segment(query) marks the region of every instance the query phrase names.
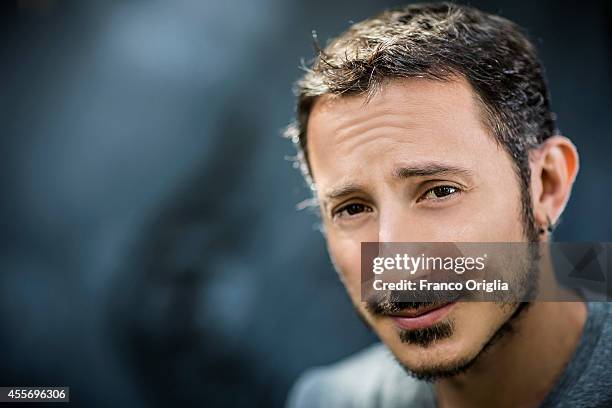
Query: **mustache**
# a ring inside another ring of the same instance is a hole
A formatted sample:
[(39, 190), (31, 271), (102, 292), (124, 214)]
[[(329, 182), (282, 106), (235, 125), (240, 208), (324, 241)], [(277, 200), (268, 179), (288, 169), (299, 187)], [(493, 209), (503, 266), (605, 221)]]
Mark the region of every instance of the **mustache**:
[(405, 292), (399, 291), (389, 291), (385, 292), (378, 292), (370, 295), (365, 301), (366, 310), (371, 314), (375, 316), (385, 316), (392, 315), (404, 310), (417, 310), (422, 308), (446, 304), (457, 301), (459, 298), (466, 299), (469, 295), (468, 291), (438, 291), (427, 293), (414, 294), (413, 299)]

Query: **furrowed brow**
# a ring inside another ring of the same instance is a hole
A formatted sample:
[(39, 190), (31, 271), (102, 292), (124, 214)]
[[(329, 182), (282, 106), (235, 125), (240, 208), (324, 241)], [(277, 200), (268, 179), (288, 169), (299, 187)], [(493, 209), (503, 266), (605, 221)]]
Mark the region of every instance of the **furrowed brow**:
[(415, 177), (423, 177), (441, 175), (455, 175), (472, 176), (473, 174), (470, 170), (457, 166), (434, 162), (425, 163), (397, 168), (393, 172), (393, 176), (400, 179), (403, 179)]
[(363, 188), (361, 186), (354, 184), (350, 183), (348, 184), (341, 185), (332, 189), (324, 195), (323, 200), (323, 206), (326, 207), (326, 204), (331, 201), (338, 200), (350, 195), (363, 192)]

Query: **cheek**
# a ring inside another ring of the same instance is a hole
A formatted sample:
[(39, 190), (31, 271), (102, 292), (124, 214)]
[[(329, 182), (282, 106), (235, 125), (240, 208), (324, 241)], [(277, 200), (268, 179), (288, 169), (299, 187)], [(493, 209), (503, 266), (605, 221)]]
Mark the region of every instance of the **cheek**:
[(514, 174), (506, 174), (505, 177), (500, 177), (496, 180), (491, 180), (476, 193), (470, 196), (462, 206), (455, 213), (448, 215), (448, 222), (453, 224), (454, 233), (450, 240), (458, 241), (487, 242), (515, 242), (524, 240), (522, 209), (522, 197), (519, 184)]
[(483, 209), (485, 221), (483, 225), (487, 230), (487, 241), (511, 242), (524, 241), (524, 228), (522, 214), (522, 197), (520, 189), (518, 185), (513, 185), (513, 187), (506, 197), (500, 194), (495, 200), (492, 200), (486, 211)]
[(361, 296), (360, 283), (361, 285), (361, 245), (360, 241), (343, 238), (339, 238), (332, 233), (327, 236), (328, 250), (335, 267), (340, 275), (349, 294), (354, 301), (358, 301)]

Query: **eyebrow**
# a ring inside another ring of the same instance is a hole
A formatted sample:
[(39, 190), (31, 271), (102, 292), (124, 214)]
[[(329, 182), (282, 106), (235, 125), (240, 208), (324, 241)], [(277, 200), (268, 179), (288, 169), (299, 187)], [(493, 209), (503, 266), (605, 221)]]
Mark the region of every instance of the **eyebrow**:
[[(435, 162), (428, 162), (413, 165), (398, 167), (392, 173), (393, 177), (400, 179), (405, 179), (419, 177), (453, 175), (460, 175), (470, 177), (474, 174), (469, 169), (443, 163)], [(323, 202), (324, 208), (329, 201), (335, 200), (357, 193), (362, 193), (365, 189), (358, 184), (351, 183), (347, 183), (332, 189), (324, 195)]]
[(429, 162), (416, 165), (400, 167), (393, 171), (393, 176), (400, 179), (404, 179), (414, 177), (421, 177), (439, 175), (454, 175), (473, 176), (472, 172), (466, 168), (435, 162)]
[(349, 184), (342, 185), (332, 190), (325, 195), (325, 202), (337, 199), (356, 193), (363, 192), (363, 188), (356, 184), (349, 183)]

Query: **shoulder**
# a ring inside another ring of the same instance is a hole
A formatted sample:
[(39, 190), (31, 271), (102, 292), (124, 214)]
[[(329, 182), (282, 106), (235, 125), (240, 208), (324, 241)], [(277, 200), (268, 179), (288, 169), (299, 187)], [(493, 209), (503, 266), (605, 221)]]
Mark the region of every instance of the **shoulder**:
[(310, 369), (300, 377), (290, 392), (286, 407), (293, 408), (330, 407), (399, 407), (422, 406), (422, 403), (416, 403), (417, 398), (427, 398), (428, 385), (414, 379), (408, 375), (404, 371), (394, 359), (389, 350), (383, 344), (375, 344), (337, 363), (327, 366)]
[(598, 303), (591, 303), (589, 307), (590, 309), (590, 313), (596, 314), (596, 319), (600, 321), (599, 328), (593, 329), (587, 334), (597, 337), (594, 341), (596, 342), (596, 351), (600, 356), (604, 355), (608, 358), (602, 360), (606, 362), (608, 366), (612, 365), (612, 302), (600, 302)]
[(605, 320), (606, 322), (606, 330), (612, 330), (612, 302), (600, 302), (599, 304), (601, 305), (602, 313), (606, 316)]
[(593, 320), (590, 325), (587, 321), (586, 331), (585, 335), (596, 337), (596, 339), (591, 341), (597, 342), (597, 346), (609, 346), (612, 341), (612, 302), (588, 302), (589, 320)]

